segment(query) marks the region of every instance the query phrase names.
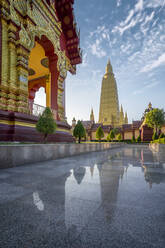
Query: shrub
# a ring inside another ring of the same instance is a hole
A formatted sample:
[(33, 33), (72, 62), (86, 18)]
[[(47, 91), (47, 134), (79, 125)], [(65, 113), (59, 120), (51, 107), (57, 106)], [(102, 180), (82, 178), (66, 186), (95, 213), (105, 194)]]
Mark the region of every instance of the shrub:
[(133, 134), (131, 141), (133, 143), (137, 142), (136, 141), (135, 136)]
[(107, 137), (107, 140), (110, 141), (114, 139), (115, 137), (115, 135), (114, 130), (111, 130)]
[(164, 138), (164, 134), (162, 133), (159, 135), (159, 139)]
[(104, 137), (104, 133), (103, 130), (101, 126), (100, 125), (97, 129), (96, 133), (96, 137), (99, 141), (100, 142), (102, 141), (100, 140)]
[(40, 117), (36, 125), (36, 127), (37, 131), (43, 133), (44, 135), (44, 144), (47, 140), (48, 134), (53, 134), (55, 132), (56, 128), (56, 124), (54, 119), (53, 116), (51, 109), (48, 107), (46, 107), (44, 111)]
[(165, 138), (160, 138), (162, 139), (157, 139), (150, 142), (150, 143), (154, 144), (152, 143), (165, 144)]
[(136, 140), (136, 142), (141, 142), (141, 138), (140, 135), (139, 135)]
[(73, 136), (76, 138), (78, 138), (78, 142), (80, 143), (82, 138), (86, 136), (86, 132), (84, 127), (80, 120), (79, 120), (76, 125), (73, 131)]
[(155, 131), (152, 137), (152, 140), (157, 140), (158, 138), (158, 136), (156, 132)]
[(117, 140), (120, 141), (121, 141), (122, 137), (121, 133), (120, 133), (118, 134), (117, 135)]

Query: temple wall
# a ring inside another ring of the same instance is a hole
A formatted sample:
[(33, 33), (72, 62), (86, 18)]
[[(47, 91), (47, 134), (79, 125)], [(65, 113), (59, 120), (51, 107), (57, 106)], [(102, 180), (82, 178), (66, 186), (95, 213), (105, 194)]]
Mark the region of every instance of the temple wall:
[(124, 132), (124, 140), (131, 140), (133, 135), (132, 136), (132, 131), (128, 131), (130, 132)]
[(45, 144), (36, 145), (38, 144), (30, 145), (6, 145), (0, 146), (0, 168), (9, 168), (21, 165), (51, 160), (82, 154), (90, 152), (106, 150), (109, 149), (122, 147), (124, 145), (121, 143), (112, 143), (97, 143), (91, 144), (86, 144)]
[(96, 140), (96, 132), (92, 132), (92, 140)]
[(135, 139), (137, 139), (139, 135), (139, 130), (137, 130), (139, 129), (135, 130)]

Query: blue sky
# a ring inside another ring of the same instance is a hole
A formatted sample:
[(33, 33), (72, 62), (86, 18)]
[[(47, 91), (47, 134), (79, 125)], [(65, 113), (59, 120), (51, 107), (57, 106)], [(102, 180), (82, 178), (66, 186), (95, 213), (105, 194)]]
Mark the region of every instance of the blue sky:
[(83, 63), (77, 67), (77, 73), (75, 76), (68, 74), (66, 81), (66, 113), (69, 124), (73, 118), (87, 120), (89, 119), (91, 107), (93, 107), (96, 121), (98, 121), (99, 106), (100, 98), (101, 84), (108, 58), (110, 58), (118, 86), (119, 102), (128, 113), (129, 121), (140, 119), (143, 112), (147, 105), (151, 101), (154, 107), (165, 108), (165, 0), (75, 0), (74, 6), (76, 19), (80, 30), (80, 36), (81, 40), (80, 45), (83, 51)]
[(129, 121), (140, 119), (150, 100), (154, 107), (165, 108), (165, 0), (75, 0), (74, 9), (77, 22), (80, 29), (80, 36), (81, 40), (80, 45), (83, 51), (83, 63), (77, 66), (77, 75), (68, 74), (66, 81), (66, 115), (70, 124), (72, 118), (88, 120), (90, 115), (91, 107), (93, 107), (96, 121), (98, 121), (99, 107), (102, 77), (103, 77), (108, 58), (110, 58), (113, 69), (117, 82), (119, 98), (119, 104), (122, 104), (125, 112), (127, 110)]

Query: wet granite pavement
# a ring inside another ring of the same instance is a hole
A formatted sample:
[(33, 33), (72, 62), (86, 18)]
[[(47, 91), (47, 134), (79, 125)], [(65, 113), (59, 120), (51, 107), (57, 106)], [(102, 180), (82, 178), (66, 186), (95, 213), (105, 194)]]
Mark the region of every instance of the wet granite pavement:
[(39, 163), (32, 165), (0, 170), (0, 248), (38, 248), (47, 247), (52, 248), (56, 247), (85, 248), (105, 248), (117, 248), (121, 247), (136, 248), (165, 248), (165, 164), (159, 163), (158, 158), (154, 157), (147, 147), (142, 147), (138, 146), (133, 148), (130, 147), (111, 151), (95, 152), (89, 154), (62, 159)]

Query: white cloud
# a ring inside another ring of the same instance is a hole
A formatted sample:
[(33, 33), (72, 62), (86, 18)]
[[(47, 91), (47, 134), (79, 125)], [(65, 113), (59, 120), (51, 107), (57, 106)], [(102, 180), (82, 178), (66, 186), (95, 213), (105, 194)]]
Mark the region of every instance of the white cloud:
[(135, 11), (142, 11), (143, 9), (143, 4), (144, 6), (143, 0), (138, 0), (137, 4), (135, 6)]
[[(105, 27), (105, 25), (101, 25), (103, 26), (98, 26), (96, 30), (91, 32), (90, 31), (89, 38), (88, 47), (93, 55), (97, 56), (99, 58), (104, 57), (106, 56), (106, 52), (104, 48), (103, 50), (103, 46), (105, 45), (105, 42), (108, 42), (109, 45), (110, 41), (110, 37), (109, 32), (110, 32), (108, 28)], [(94, 40), (94, 42), (92, 41), (90, 40)]]
[(112, 31), (112, 33), (117, 32), (117, 31), (121, 34), (119, 35), (123, 35), (123, 33), (127, 30), (136, 26), (139, 21), (143, 22), (142, 21), (142, 20), (139, 19), (140, 15), (138, 15), (134, 18), (132, 18), (132, 19), (128, 25), (126, 25), (123, 27), (120, 25), (115, 27)]
[(125, 44), (121, 45), (120, 49), (123, 53), (130, 54), (130, 53), (134, 47), (135, 46), (132, 46), (131, 42), (128, 41), (127, 44)]
[(140, 52), (138, 52), (140, 51), (136, 52), (129, 57), (128, 59), (129, 61), (133, 61), (137, 56), (137, 54), (138, 56)]
[(129, 11), (129, 15), (127, 16), (126, 20), (120, 23), (120, 26), (124, 26), (128, 24), (129, 20), (130, 21), (134, 14), (134, 10), (133, 9)]
[(146, 89), (153, 88), (159, 84), (159, 82), (157, 81), (153, 81), (155, 82), (147, 83), (142, 89), (138, 90), (136, 90), (132, 93), (135, 95), (136, 95), (144, 93)]
[(157, 80), (156, 82), (152, 82), (152, 83), (146, 85), (145, 88), (152, 88), (158, 85), (159, 83)]
[(99, 80), (97, 79), (102, 77), (102, 71), (98, 70), (94, 70), (90, 71), (92, 72), (92, 79), (95, 80)]
[(117, 6), (118, 8), (121, 4), (121, 0), (117, 0)]
[(119, 25), (115, 26), (112, 30), (112, 33), (119, 32), (121, 36), (122, 35), (125, 31), (134, 27), (139, 23), (143, 22), (145, 17), (145, 14), (142, 14), (142, 12), (144, 8), (144, 4), (143, 0), (138, 0), (138, 1), (135, 5), (133, 9), (130, 10), (128, 15), (125, 20), (120, 22)]
[(102, 36), (102, 38), (108, 40), (106, 41), (110, 41), (109, 31), (110, 30), (106, 28), (105, 25), (101, 25), (103, 26), (98, 26), (96, 30), (91, 32), (90, 31), (89, 38), (96, 37), (96, 38)]
[(144, 35), (146, 35), (150, 28), (149, 22), (150, 23), (153, 19), (155, 14), (154, 10), (150, 15), (145, 16), (144, 22), (142, 23), (140, 27), (141, 31)]
[(143, 90), (137, 90), (132, 93), (135, 95), (143, 93)]
[(154, 17), (155, 14), (154, 10), (151, 14), (152, 15), (146, 16), (144, 23), (144, 25), (151, 21)]
[(82, 61), (83, 61), (81, 65), (81, 66), (86, 67), (88, 65), (87, 62), (87, 53), (84, 53), (83, 56)]
[(91, 53), (99, 58), (107, 56), (106, 55), (105, 49), (104, 51), (100, 44), (100, 42), (101, 42), (98, 38), (95, 43), (90, 46), (91, 48)]
[(155, 60), (151, 62), (153, 63), (146, 65), (142, 70), (141, 68), (141, 72), (147, 72), (152, 70), (164, 64), (165, 64), (165, 53), (164, 53)]
[(150, 1), (146, 0), (146, 6), (147, 8), (151, 8), (164, 7), (165, 5), (165, 0), (148, 0)]

